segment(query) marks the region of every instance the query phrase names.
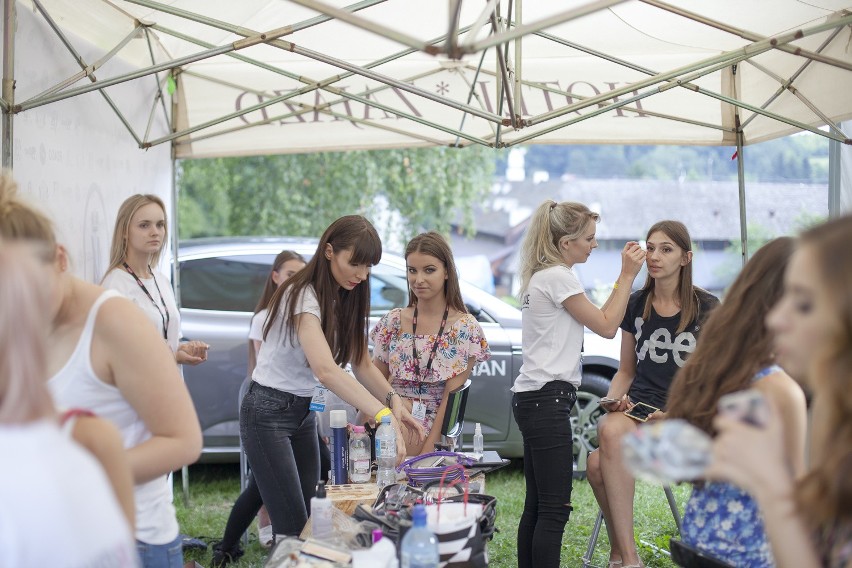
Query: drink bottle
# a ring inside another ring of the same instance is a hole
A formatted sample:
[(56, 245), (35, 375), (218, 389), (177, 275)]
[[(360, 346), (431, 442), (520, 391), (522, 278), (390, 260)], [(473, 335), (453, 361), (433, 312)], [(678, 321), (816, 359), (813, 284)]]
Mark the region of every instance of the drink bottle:
[(419, 504), (414, 506), (412, 514), (413, 520), (413, 525), (405, 534), (401, 543), (401, 568), (437, 568), (440, 559), (437, 537), (427, 528), (427, 513), (424, 506)]
[(390, 415), (382, 416), (381, 424), (377, 430), (375, 436), (375, 440), (376, 458), (378, 467), (376, 479), (377, 484), (380, 488), (396, 482), (396, 472), (395, 468), (396, 460), (396, 433), (390, 421)]
[(370, 468), (371, 462), (369, 437), (365, 430), (364, 426), (353, 426), (353, 431), (350, 436), (349, 445), (349, 464), (348, 471), (350, 483), (364, 483), (370, 481)]

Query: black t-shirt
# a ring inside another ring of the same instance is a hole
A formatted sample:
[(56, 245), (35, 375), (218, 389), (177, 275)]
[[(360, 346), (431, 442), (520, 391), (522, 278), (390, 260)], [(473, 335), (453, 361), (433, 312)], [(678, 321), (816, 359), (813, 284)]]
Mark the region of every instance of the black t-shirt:
[(652, 307), (648, 321), (642, 320), (645, 304), (646, 292), (640, 290), (631, 294), (621, 329), (633, 334), (636, 339), (636, 354), (637, 358), (636, 373), (627, 395), (635, 402), (639, 401), (664, 409), (670, 385), (678, 369), (683, 366), (688, 355), (694, 351), (700, 327), (708, 314), (720, 302), (715, 296), (703, 290), (695, 288), (699, 299), (700, 310), (697, 318), (693, 321), (680, 333), (676, 333), (680, 319), (680, 313), (667, 317), (659, 316)]

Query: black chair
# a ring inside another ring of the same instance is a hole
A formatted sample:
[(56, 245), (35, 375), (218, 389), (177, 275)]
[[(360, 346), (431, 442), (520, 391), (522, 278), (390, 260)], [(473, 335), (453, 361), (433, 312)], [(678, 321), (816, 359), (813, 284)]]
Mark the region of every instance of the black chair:
[(702, 551), (684, 543), (678, 539), (672, 538), (670, 541), (670, 548), (672, 561), (678, 566), (684, 568), (735, 568), (733, 565), (711, 556)]
[(462, 435), (466, 405), (469, 389), (472, 382), (469, 377), (462, 386), (449, 393), (446, 408), (441, 427), (441, 440), (440, 444), (436, 444), (436, 449), (441, 449), (449, 451), (456, 451), (457, 444)]

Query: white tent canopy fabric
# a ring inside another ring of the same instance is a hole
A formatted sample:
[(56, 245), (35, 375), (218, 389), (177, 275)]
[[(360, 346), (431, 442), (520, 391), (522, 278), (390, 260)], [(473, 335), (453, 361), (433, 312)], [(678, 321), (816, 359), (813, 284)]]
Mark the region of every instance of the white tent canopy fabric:
[[(340, 0), (161, 0), (41, 0), (18, 2), (19, 9), (32, 9), (53, 22), (71, 45), (77, 37), (122, 60), (121, 69), (138, 68), (134, 79), (151, 91), (151, 109), (169, 116), (173, 134), (130, 125), (142, 148), (175, 142), (175, 156), (180, 158), (436, 145), (481, 145), (502, 147), (528, 143), (736, 145), (739, 131), (742, 143), (749, 144), (852, 119), (852, 0), (658, 1), (576, 0), (450, 1), (364, 0), (352, 6)], [(69, 50), (67, 77), (56, 77), (57, 90), (27, 85), (26, 71), (18, 68), (14, 111), (19, 112), (126, 79), (132, 74), (109, 73), (109, 64), (94, 71), (96, 83), (87, 78)], [(831, 128), (821, 134), (849, 143), (841, 131)], [(162, 90), (151, 89), (154, 69)]]

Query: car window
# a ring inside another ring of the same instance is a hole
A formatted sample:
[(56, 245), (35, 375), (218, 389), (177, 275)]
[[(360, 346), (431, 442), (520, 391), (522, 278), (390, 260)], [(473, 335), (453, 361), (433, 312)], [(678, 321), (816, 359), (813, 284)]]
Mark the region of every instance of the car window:
[(245, 312), (253, 312), (260, 296), (271, 265), (276, 255), (267, 254), (226, 256), (188, 260), (180, 263), (180, 282), (182, 307), (196, 309)]
[(392, 309), (407, 306), (408, 302), (408, 286), (405, 274), (402, 270), (380, 264), (371, 268), (370, 287), (371, 294), (370, 305), (370, 317), (381, 317)]

